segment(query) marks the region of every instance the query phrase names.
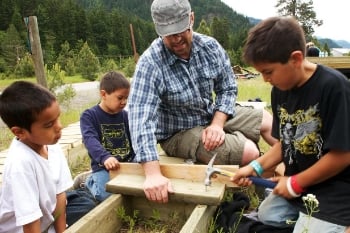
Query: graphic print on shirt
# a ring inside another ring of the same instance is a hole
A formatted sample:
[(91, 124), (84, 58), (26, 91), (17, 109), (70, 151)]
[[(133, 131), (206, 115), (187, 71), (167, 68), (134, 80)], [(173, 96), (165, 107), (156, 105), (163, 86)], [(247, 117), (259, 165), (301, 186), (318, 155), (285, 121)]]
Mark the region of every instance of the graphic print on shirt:
[(124, 123), (120, 123), (118, 124), (101, 124), (101, 128), (102, 138), (101, 142), (104, 148), (114, 156), (116, 156), (122, 159), (130, 153), (130, 144), (126, 134), (125, 133), (125, 127)]
[(323, 141), (320, 134), (321, 126), (322, 128), (321, 117), (320, 119), (318, 104), (311, 106), (305, 110), (298, 110), (293, 113), (289, 114), (286, 109), (280, 106), (278, 108), (280, 119), (280, 132), (284, 157), (288, 158), (289, 162), (287, 163), (291, 164), (295, 163), (296, 154), (298, 153), (304, 155), (313, 155), (320, 159), (322, 151), (322, 147)]

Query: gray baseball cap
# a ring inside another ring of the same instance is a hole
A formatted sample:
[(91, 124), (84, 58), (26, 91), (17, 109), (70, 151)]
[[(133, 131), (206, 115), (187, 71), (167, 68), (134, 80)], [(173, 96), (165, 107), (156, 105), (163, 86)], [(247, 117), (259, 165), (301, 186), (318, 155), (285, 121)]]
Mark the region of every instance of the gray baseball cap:
[(166, 36), (183, 32), (190, 27), (190, 20), (191, 8), (189, 0), (154, 0), (151, 6), (151, 12), (156, 31), (159, 36)]

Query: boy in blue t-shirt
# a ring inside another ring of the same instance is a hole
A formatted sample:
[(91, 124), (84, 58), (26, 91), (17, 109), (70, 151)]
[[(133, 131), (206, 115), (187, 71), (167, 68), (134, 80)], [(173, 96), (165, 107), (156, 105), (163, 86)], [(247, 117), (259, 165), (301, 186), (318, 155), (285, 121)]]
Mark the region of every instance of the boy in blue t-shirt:
[(105, 74), (102, 78), (100, 84), (100, 93), (101, 99), (100, 103), (83, 112), (80, 119), (80, 124), (83, 141), (91, 159), (92, 174), (88, 176), (85, 185), (90, 191), (97, 201), (101, 202), (111, 194), (105, 191), (105, 185), (109, 180), (109, 170), (119, 169), (119, 162), (131, 162), (135, 156), (131, 144), (128, 120), (128, 113), (124, 109), (127, 103), (130, 87), (129, 81), (120, 73), (111, 71)]

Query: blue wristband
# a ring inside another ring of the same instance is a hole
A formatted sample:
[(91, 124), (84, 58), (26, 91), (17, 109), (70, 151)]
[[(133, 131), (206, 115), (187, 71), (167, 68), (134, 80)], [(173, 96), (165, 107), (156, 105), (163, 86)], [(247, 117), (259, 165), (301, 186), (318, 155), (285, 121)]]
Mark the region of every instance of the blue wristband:
[(261, 176), (264, 171), (264, 170), (259, 162), (255, 160), (252, 161), (248, 164), (253, 167), (254, 171), (256, 172), (258, 176)]

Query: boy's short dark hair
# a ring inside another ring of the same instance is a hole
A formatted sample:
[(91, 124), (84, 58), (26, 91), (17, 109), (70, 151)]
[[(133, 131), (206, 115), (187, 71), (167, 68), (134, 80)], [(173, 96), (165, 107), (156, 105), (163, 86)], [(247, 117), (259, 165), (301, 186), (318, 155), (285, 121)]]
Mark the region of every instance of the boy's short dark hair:
[(100, 90), (104, 90), (108, 93), (106, 94), (110, 94), (119, 89), (129, 89), (130, 87), (130, 83), (125, 77), (122, 73), (117, 72), (113, 71), (111, 71), (104, 74), (100, 82)]
[(25, 129), (30, 132), (32, 123), (36, 121), (37, 115), (47, 108), (50, 107), (53, 102), (56, 101), (56, 97), (47, 89), (40, 85), (25, 81), (16, 81), (6, 88), (0, 96), (0, 115), (2, 119), (6, 124), (10, 128), (17, 126)]
[(254, 64), (262, 62), (276, 63), (280, 63), (284, 64), (288, 62), (290, 56), (293, 51), (302, 51), (305, 57), (306, 44), (304, 32), (298, 21), (294, 17), (288, 16), (282, 16), (280, 17), (271, 17), (262, 21), (252, 28), (249, 31), (247, 40), (244, 46), (243, 55), (244, 60), (249, 64)]

